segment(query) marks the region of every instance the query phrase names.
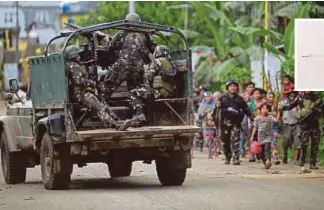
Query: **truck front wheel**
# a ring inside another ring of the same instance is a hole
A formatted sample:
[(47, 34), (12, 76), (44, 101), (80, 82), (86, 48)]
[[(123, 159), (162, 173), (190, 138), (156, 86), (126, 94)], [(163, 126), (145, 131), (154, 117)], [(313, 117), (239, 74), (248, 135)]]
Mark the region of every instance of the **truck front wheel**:
[(68, 152), (61, 148), (59, 149), (55, 149), (52, 141), (49, 135), (45, 133), (42, 140), (41, 144), (40, 155), (41, 170), (43, 183), (45, 189), (51, 190), (55, 190), (68, 189), (69, 187), (73, 165), (70, 161), (69, 154)]
[(7, 184), (16, 184), (25, 182), (26, 178), (26, 168), (24, 165), (19, 153), (11, 153), (8, 148), (5, 142), (6, 142), (6, 137), (4, 132), (2, 132), (1, 139), (1, 163), (4, 180)]

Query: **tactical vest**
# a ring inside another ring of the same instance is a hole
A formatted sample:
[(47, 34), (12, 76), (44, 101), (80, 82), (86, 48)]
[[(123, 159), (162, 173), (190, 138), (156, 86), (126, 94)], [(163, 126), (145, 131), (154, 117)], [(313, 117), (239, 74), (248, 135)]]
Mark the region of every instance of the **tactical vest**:
[[(240, 108), (240, 99), (238, 95), (233, 97), (228, 97), (230, 96), (226, 95), (220, 98), (221, 105), (222, 113), (223, 118), (228, 120), (232, 122), (234, 124), (239, 124), (243, 121), (244, 115), (242, 108), (241, 106)], [(237, 112), (228, 111), (228, 109), (229, 107), (237, 111)], [(242, 99), (243, 101), (243, 98)]]
[[(158, 73), (159, 76), (155, 76), (153, 80), (153, 88), (159, 90), (163, 98), (164, 97), (170, 97), (174, 95), (174, 86), (172, 77), (164, 76), (163, 76)], [(160, 71), (162, 71), (168, 73), (172, 73), (173, 71), (173, 67), (170, 61), (165, 58), (157, 58), (156, 60), (158, 65), (160, 68), (159, 72)]]

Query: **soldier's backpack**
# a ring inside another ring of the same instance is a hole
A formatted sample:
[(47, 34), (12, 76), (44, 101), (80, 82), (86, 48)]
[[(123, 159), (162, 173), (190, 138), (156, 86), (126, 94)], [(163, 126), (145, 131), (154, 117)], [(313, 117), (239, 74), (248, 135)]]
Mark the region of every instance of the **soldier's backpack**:
[(153, 88), (159, 91), (162, 97), (172, 97), (174, 94), (174, 85), (173, 78), (174, 77), (170, 76), (173, 72), (173, 67), (170, 61), (165, 58), (161, 58), (163, 57), (156, 59), (158, 66), (159, 64), (160, 69), (157, 73), (158, 76), (155, 76), (153, 80)]

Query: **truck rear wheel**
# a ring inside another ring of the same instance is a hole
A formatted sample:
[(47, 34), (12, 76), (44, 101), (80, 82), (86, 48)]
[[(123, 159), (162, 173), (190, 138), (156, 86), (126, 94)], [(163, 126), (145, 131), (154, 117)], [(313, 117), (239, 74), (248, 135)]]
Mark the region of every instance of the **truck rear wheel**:
[(189, 167), (187, 157), (190, 152), (186, 152), (180, 151), (182, 152), (171, 152), (169, 157), (165, 158), (160, 158), (156, 159), (156, 169), (158, 178), (161, 184), (167, 186), (179, 186), (183, 184), (185, 180), (187, 171), (188, 166)]
[(45, 189), (52, 190), (57, 190), (68, 189), (71, 180), (71, 176), (73, 165), (68, 159), (69, 154), (65, 154), (63, 150), (59, 150), (55, 149), (50, 137), (47, 133), (45, 133), (42, 140), (41, 144), (40, 155), (41, 170), (43, 183)]
[(26, 178), (26, 167), (22, 165), (23, 163), (18, 153), (11, 153), (8, 148), (5, 142), (6, 141), (6, 137), (4, 132), (2, 132), (1, 137), (1, 163), (4, 180), (7, 184), (16, 184), (25, 182)]
[(157, 173), (160, 183), (165, 186), (179, 186), (183, 184), (185, 180), (187, 169), (173, 170), (165, 168), (161, 168), (157, 167)]

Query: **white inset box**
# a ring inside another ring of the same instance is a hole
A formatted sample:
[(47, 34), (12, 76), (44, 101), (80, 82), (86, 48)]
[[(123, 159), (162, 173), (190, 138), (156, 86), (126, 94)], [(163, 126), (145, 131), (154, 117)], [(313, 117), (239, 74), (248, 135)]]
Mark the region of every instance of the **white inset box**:
[(297, 91), (324, 91), (324, 19), (295, 19), (295, 72), (295, 87)]

